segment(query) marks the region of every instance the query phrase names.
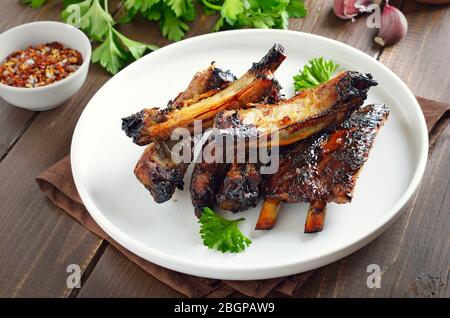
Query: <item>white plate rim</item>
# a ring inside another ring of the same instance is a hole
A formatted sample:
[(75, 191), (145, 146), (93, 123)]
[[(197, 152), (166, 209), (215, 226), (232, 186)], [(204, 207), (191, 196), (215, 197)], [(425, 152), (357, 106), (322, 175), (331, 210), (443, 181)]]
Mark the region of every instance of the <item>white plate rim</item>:
[[(414, 95), (403, 81), (387, 67), (367, 54), (355, 48), (341, 42), (314, 34), (287, 30), (245, 29), (225, 31), (197, 36), (174, 43), (153, 52), (126, 67), (101, 87), (92, 98), (83, 111), (74, 131), (71, 147), (71, 166), (75, 185), (86, 208), (97, 224), (112, 238), (118, 243), (135, 254), (155, 264), (180, 272), (196, 276), (218, 279), (239, 280), (270, 279), (304, 272), (327, 265), (352, 253), (369, 243), (382, 233), (396, 220), (403, 208), (416, 191), (424, 174), (428, 155), (428, 131), (423, 113)], [(86, 112), (96, 97), (110, 81), (116, 81), (120, 78), (122, 73), (129, 71), (145, 61), (162, 55), (168, 50), (214, 37), (220, 37), (250, 35), (257, 33), (282, 33), (317, 39), (348, 49), (354, 54), (372, 59), (376, 64), (391, 76), (403, 89), (408, 96), (411, 107), (419, 124), (417, 128), (419, 132), (418, 149), (419, 156), (417, 165), (406, 191), (397, 202), (385, 215), (380, 221), (372, 226), (371, 230), (355, 239), (350, 243), (332, 252), (300, 261), (295, 261), (277, 266), (266, 267), (262, 266), (236, 270), (200, 262), (188, 260), (150, 247), (131, 237), (112, 224), (96, 206), (86, 189), (81, 182), (80, 173), (83, 164), (82, 155), (82, 147), (79, 136)]]

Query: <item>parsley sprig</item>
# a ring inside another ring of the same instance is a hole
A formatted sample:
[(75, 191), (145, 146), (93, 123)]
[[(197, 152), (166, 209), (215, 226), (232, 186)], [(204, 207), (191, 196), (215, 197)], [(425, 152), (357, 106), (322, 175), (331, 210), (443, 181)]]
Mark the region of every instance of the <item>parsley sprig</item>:
[[(301, 18), (306, 16), (307, 11), (303, 0), (165, 0), (122, 0), (119, 4), (120, 10), (113, 16), (118, 18), (115, 21), (108, 8), (108, 0), (61, 0), (64, 8), (62, 18), (64, 22), (80, 27), (93, 41), (97, 41), (99, 45), (92, 57), (114, 75), (126, 64), (157, 48), (153, 45), (148, 45), (127, 38), (117, 30), (116, 23), (129, 23), (138, 15), (148, 20), (158, 22), (160, 30), (164, 37), (172, 41), (178, 41), (184, 38), (189, 30), (189, 23), (195, 20), (197, 16), (196, 3), (200, 4), (206, 14), (218, 14), (218, 19), (212, 31), (236, 28), (271, 28), (288, 29), (289, 18)], [(17, 0), (20, 2), (38, 8), (45, 4), (47, 0)], [(79, 18), (74, 18), (79, 14)]]
[[(100, 45), (93, 51), (92, 58), (93, 63), (98, 62), (110, 73), (115, 74), (128, 62), (139, 59), (148, 51), (157, 50), (157, 46), (146, 44), (132, 40), (122, 34), (114, 27), (115, 23), (108, 10), (108, 0), (103, 1), (103, 6), (100, 0), (87, 0), (75, 2), (74, 0), (69, 0), (73, 3), (66, 7), (62, 13), (62, 18), (65, 22), (81, 28), (91, 39), (97, 41)], [(79, 13), (79, 17), (73, 13)]]
[(234, 220), (228, 220), (218, 215), (212, 210), (209, 208), (204, 208), (203, 213), (199, 220), (200, 226), (200, 234), (204, 244), (207, 248), (215, 249), (224, 253), (227, 252), (237, 253), (242, 251), (252, 243), (251, 240), (241, 233), (238, 227), (238, 223), (246, 219), (243, 218)]
[(151, 21), (159, 21), (159, 25), (162, 33), (165, 37), (172, 41), (176, 41), (181, 40), (189, 29), (188, 23), (194, 20), (196, 16), (196, 12), (193, 0), (124, 0), (125, 13), (120, 20), (123, 23), (127, 23), (134, 19), (134, 17), (139, 13), (142, 17)]
[(310, 60), (298, 74), (294, 76), (294, 83), (295, 91), (299, 91), (306, 88), (310, 88), (318, 86), (322, 83), (328, 81), (339, 66), (339, 65), (333, 62), (322, 57)]
[(253, 0), (201, 0), (205, 7), (206, 14), (210, 14), (216, 12), (220, 12), (220, 17), (213, 29), (217, 31), (222, 29), (251, 27), (256, 28), (269, 28), (288, 29), (288, 18), (301, 18), (306, 16), (307, 10), (303, 0), (267, 0), (263, 1)]

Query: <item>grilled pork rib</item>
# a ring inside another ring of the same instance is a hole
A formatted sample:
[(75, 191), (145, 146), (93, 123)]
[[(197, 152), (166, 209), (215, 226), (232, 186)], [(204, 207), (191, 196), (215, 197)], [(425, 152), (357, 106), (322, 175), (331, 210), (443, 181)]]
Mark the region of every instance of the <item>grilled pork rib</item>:
[[(191, 199), (194, 206), (195, 213), (199, 218), (202, 213), (204, 207), (212, 207), (218, 203), (221, 208), (235, 212), (243, 210), (256, 205), (259, 199), (259, 170), (256, 164), (251, 163), (241, 164), (229, 164), (217, 162), (210, 163), (204, 162), (199, 162), (194, 165), (190, 186)], [(279, 83), (275, 81), (269, 95), (260, 95), (260, 101), (276, 103), (281, 100), (280, 89)], [(215, 142), (212, 138), (203, 148), (209, 143)]]
[[(318, 87), (304, 90), (292, 98), (275, 105), (259, 105), (245, 109), (224, 111), (216, 115), (215, 126), (226, 134), (230, 134), (242, 138), (246, 137), (255, 138), (267, 137), (267, 146), (275, 143), (280, 146), (288, 145), (323, 130), (333, 124), (341, 122), (354, 110), (361, 105), (367, 97), (367, 93), (370, 87), (377, 85), (370, 74), (363, 74), (356, 72), (343, 72), (332, 79)], [(279, 133), (278, 143), (269, 137), (275, 132)], [(260, 142), (257, 146), (265, 146)]]
[[(340, 74), (328, 82), (317, 88), (306, 90), (289, 100), (269, 105), (263, 104), (251, 105), (255, 108), (220, 112), (215, 119), (215, 127), (221, 129), (238, 137), (261, 137), (261, 133), (275, 130), (280, 128), (280, 145), (288, 144), (307, 137), (317, 132), (343, 121), (349, 114), (363, 103), (367, 96), (368, 89), (377, 84), (370, 76), (354, 72), (346, 72)], [(259, 190), (258, 183), (260, 178), (258, 169), (252, 164), (240, 164), (226, 165), (214, 162), (209, 169), (205, 169), (208, 164), (197, 164), (194, 169), (195, 175), (191, 180), (191, 194), (197, 214), (201, 212), (201, 208), (207, 206), (211, 207), (216, 203), (222, 208), (236, 212), (244, 210), (256, 205), (259, 199)], [(204, 171), (220, 171), (219, 175), (203, 175)], [(196, 180), (197, 176), (202, 176), (199, 187)], [(211, 179), (211, 188), (203, 180)], [(265, 145), (260, 143), (259, 146), (267, 146), (271, 143)], [(197, 168), (202, 172), (196, 172)], [(223, 182), (222, 186), (217, 184)]]
[[(146, 147), (146, 149), (135, 167), (134, 172), (137, 178), (147, 189), (157, 203), (162, 203), (168, 201), (172, 196), (176, 188), (183, 190), (184, 184), (184, 176), (188, 167), (189, 163), (175, 163), (172, 159), (171, 153), (172, 147), (179, 141), (167, 141), (157, 140)], [(196, 73), (185, 91), (179, 94), (174, 100), (169, 102), (168, 107), (174, 109), (183, 107), (183, 101), (194, 98), (203, 94), (225, 88), (236, 78), (230, 71), (224, 71), (218, 67), (217, 69), (213, 63), (206, 69)]]
[(212, 91), (197, 97), (182, 101), (180, 105), (166, 110), (162, 110), (155, 108), (149, 109), (145, 109), (138, 113), (123, 119), (122, 128), (128, 137), (133, 138), (133, 141), (139, 145), (145, 145), (157, 139), (169, 139), (173, 130), (178, 127), (188, 127), (192, 124), (194, 120), (203, 120), (203, 122), (210, 122), (218, 112), (227, 109), (235, 109), (244, 107), (249, 103), (253, 103), (259, 101), (262, 95), (268, 95), (272, 90), (274, 85), (272, 74), (284, 60), (286, 57), (284, 49), (281, 45), (275, 44), (259, 63), (254, 63), (248, 72), (223, 90)]
[(190, 163), (176, 163), (172, 160), (171, 153), (172, 146), (179, 141), (157, 141), (147, 146), (137, 164), (134, 170), (134, 172), (138, 180), (142, 183), (152, 196), (157, 203), (164, 203), (170, 199), (177, 188), (183, 191), (184, 183), (184, 176)]
[[(216, 162), (209, 163), (203, 160), (200, 162), (196, 162), (193, 169), (190, 185), (190, 192), (192, 203), (194, 207), (194, 211), (197, 217), (201, 216), (204, 207), (213, 207), (216, 202), (216, 194), (222, 184), (228, 164)], [(214, 143), (214, 140), (210, 140), (204, 145), (203, 149), (210, 143)], [(213, 151), (218, 150), (215, 147)]]
[[(259, 171), (256, 165), (251, 163), (244, 164), (245, 168), (238, 164), (215, 163), (199, 162), (194, 165), (190, 186), (191, 199), (194, 207), (195, 214), (200, 217), (204, 207), (212, 207), (218, 203), (221, 208), (237, 212), (256, 205), (259, 198)], [(266, 103), (271, 104), (280, 102), (282, 97), (280, 92), (282, 88), (274, 78), (269, 89), (262, 91), (259, 96), (255, 95), (254, 100), (259, 103)], [(265, 58), (259, 63), (255, 63), (252, 69), (260, 68), (268, 63), (273, 54), (267, 54)], [(238, 192), (241, 191), (247, 191), (245, 195)], [(227, 191), (234, 189), (234, 194)], [(210, 140), (204, 146), (214, 141)]]
[(238, 212), (246, 210), (257, 205), (259, 201), (260, 197), (259, 187), (261, 179), (259, 168), (256, 164), (250, 163), (233, 163), (227, 172), (220, 189), (216, 196), (217, 200), (217, 204), (220, 208), (234, 212)]
[(174, 100), (169, 102), (168, 108), (172, 110), (181, 108), (185, 106), (185, 102), (199, 97), (205, 94), (212, 94), (227, 87), (231, 83), (237, 79), (233, 73), (229, 70), (225, 71), (216, 67), (214, 62), (205, 70), (196, 73), (190, 83), (186, 90), (178, 95)]
[(359, 107), (349, 118), (331, 130), (309, 138), (284, 150), (281, 155), (280, 162), (280, 167), (277, 173), (269, 176), (265, 179), (263, 189), (266, 199), (274, 201), (291, 203), (300, 202), (311, 202), (305, 227), (305, 232), (316, 232), (322, 229), (325, 216), (326, 202), (346, 203), (351, 201), (355, 185), (360, 171), (367, 159), (377, 133), (389, 114), (388, 106), (377, 104)]

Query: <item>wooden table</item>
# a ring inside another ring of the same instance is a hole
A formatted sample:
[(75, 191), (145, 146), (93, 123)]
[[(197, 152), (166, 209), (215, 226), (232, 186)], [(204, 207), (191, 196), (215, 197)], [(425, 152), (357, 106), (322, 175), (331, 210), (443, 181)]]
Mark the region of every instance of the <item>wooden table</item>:
[[(68, 154), (73, 130), (81, 112), (91, 97), (111, 77), (95, 64), (81, 92), (61, 107), (48, 112), (36, 113), (19, 109), (0, 100), (0, 297), (177, 297), (182, 295), (150, 276), (108, 244), (92, 234), (48, 201), (39, 190), (34, 180), (39, 173)], [(440, 124), (443, 132), (431, 151), (424, 179), (418, 192), (397, 222), (378, 239), (349, 257), (318, 270), (298, 293), (299, 297), (410, 297), (450, 297), (450, 129), (447, 116)], [(409, 24), (408, 36), (397, 45), (383, 49), (373, 44), (372, 40), (375, 30), (367, 28), (363, 17), (355, 23), (339, 21), (331, 12), (331, 1), (306, 1), (309, 9), (308, 18), (291, 20), (291, 29), (322, 35), (348, 44), (368, 53), (389, 67), (404, 80), (416, 95), (450, 103), (450, 6), (426, 6), (407, 0), (394, 3), (405, 11)], [(35, 10), (18, 4), (16, 0), (6, 0), (0, 6), (0, 32), (23, 23), (39, 20), (58, 20), (61, 7), (60, 1), (51, 1), (41, 9)], [(156, 24), (136, 20), (132, 25), (121, 27), (122, 31), (136, 39), (160, 45), (169, 43), (160, 36)], [(383, 275), (380, 289), (366, 288), (367, 264), (380, 264)], [(82, 289), (67, 289), (67, 264), (80, 264), (82, 271)], [(201, 34), (211, 29), (215, 20), (202, 16), (191, 28), (189, 36)]]

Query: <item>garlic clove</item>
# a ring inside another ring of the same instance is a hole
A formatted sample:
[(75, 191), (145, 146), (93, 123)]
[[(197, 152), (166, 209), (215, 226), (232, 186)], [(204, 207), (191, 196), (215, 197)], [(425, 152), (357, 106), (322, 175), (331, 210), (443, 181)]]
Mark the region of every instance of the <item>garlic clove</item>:
[(353, 19), (361, 13), (367, 12), (367, 7), (370, 5), (375, 3), (379, 5), (380, 1), (374, 0), (334, 0), (333, 6), (333, 10), (336, 16), (342, 19), (346, 20), (350, 19), (355, 20)]
[(356, 8), (354, 4), (357, 0), (335, 0), (333, 6), (333, 8), (335, 15), (341, 19), (352, 19), (359, 14), (359, 12), (357, 8)]
[(355, 2), (354, 6), (358, 9), (360, 13), (363, 13), (368, 12), (373, 10), (374, 9), (370, 6), (373, 4), (378, 5), (376, 6), (381, 6), (382, 0), (359, 0)]
[(376, 43), (382, 46), (385, 46), (394, 44), (401, 40), (407, 33), (408, 25), (405, 15), (401, 11), (395, 7), (390, 5), (387, 0), (386, 3), (381, 14), (381, 21), (380, 29), (378, 35), (373, 39)]

